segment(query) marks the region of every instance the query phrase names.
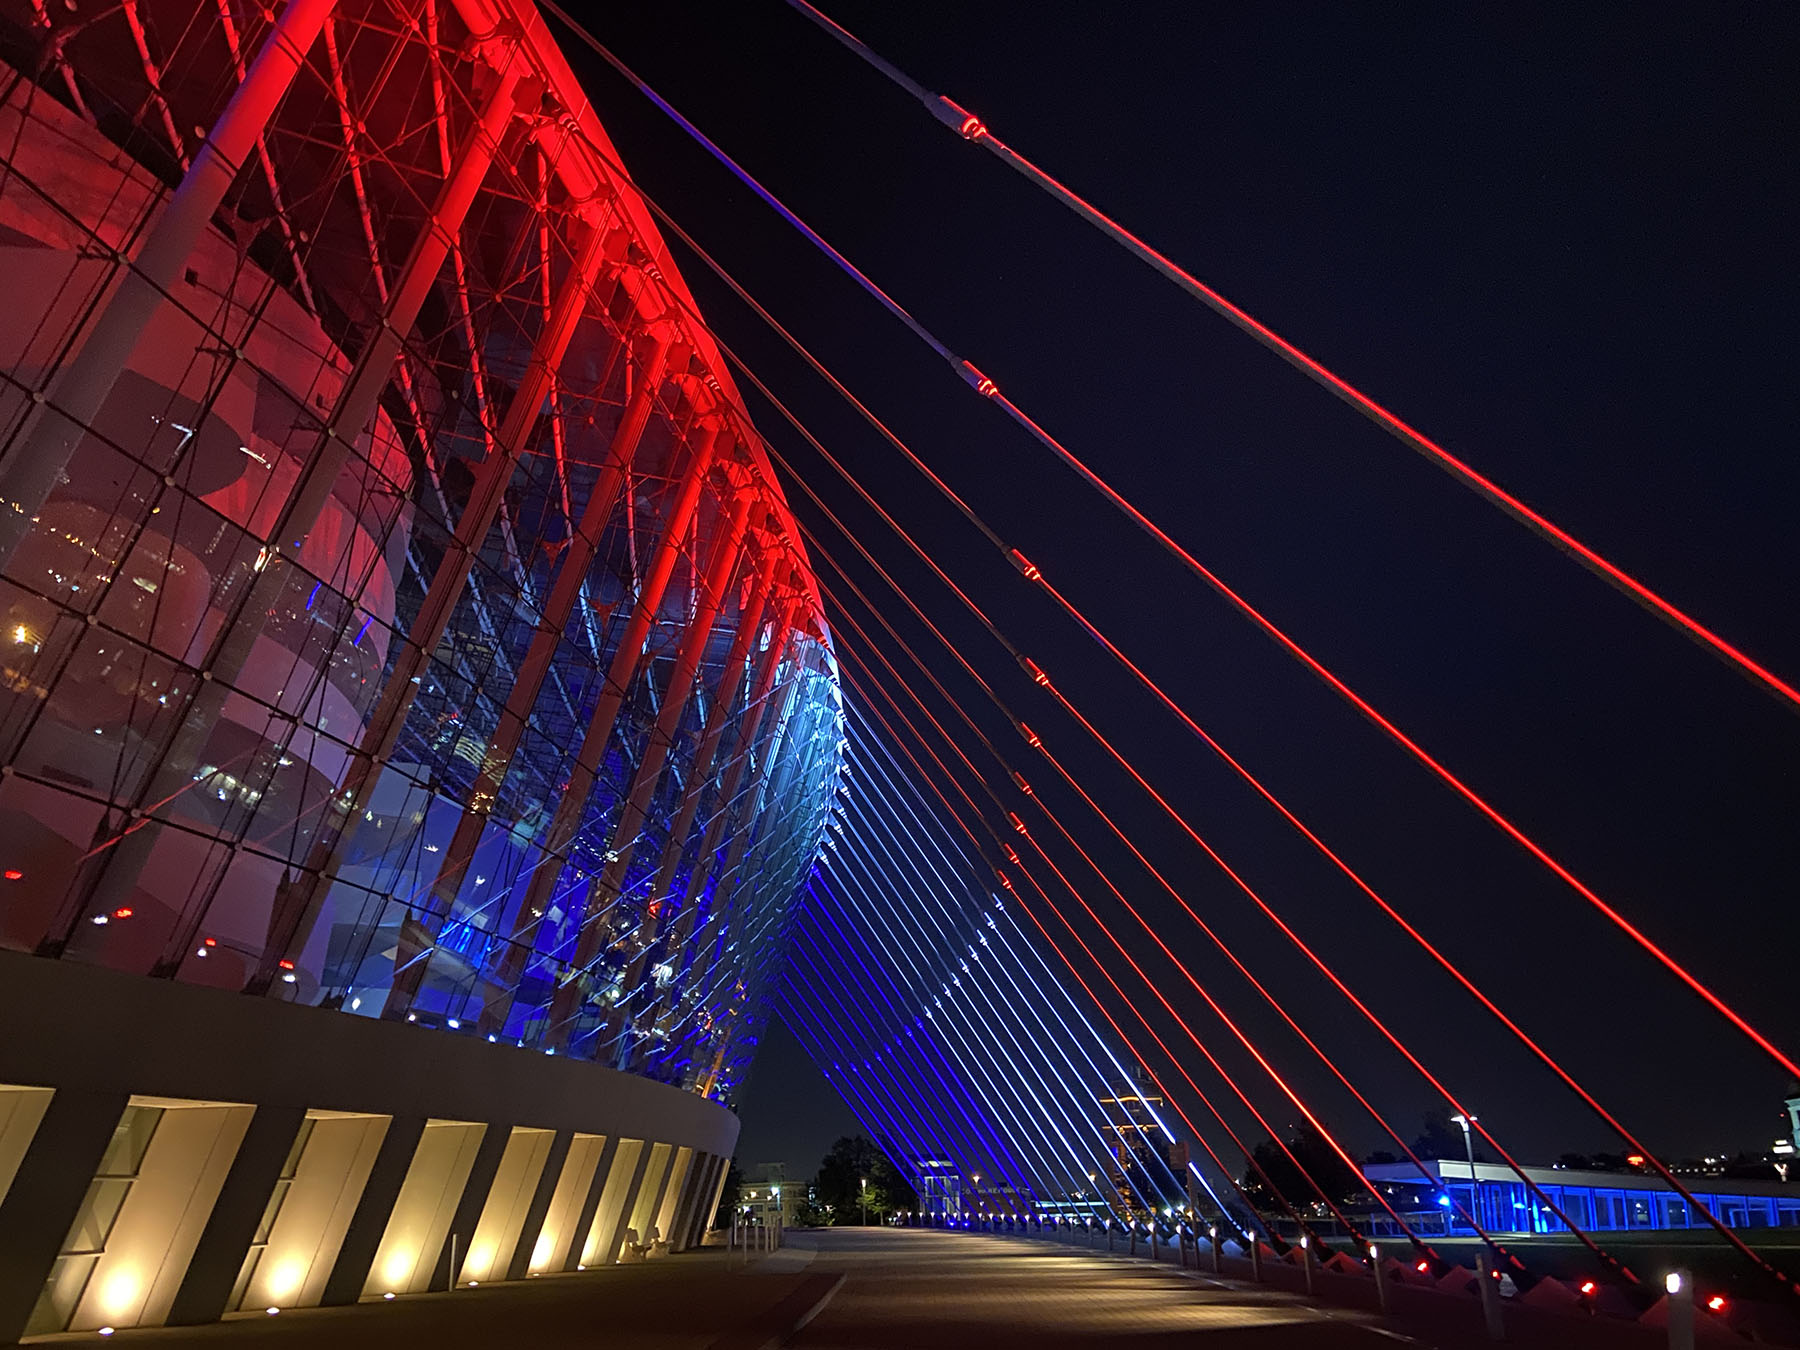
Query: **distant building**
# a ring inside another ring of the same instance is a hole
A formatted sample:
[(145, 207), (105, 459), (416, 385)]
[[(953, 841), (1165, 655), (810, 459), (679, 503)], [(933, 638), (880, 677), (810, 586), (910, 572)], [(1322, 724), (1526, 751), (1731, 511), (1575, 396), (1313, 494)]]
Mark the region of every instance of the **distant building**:
[(954, 1161), (942, 1159), (924, 1159), (913, 1162), (910, 1175), (915, 1179), (916, 1191), (921, 1212), (936, 1215), (950, 1215), (963, 1213), (964, 1200), (962, 1179)]
[(753, 1167), (740, 1192), (740, 1217), (748, 1224), (794, 1226), (798, 1223), (798, 1210), (808, 1191), (805, 1183), (790, 1183), (786, 1178), (786, 1165), (781, 1163), (765, 1163)]
[[(1438, 1216), (1425, 1229), (1454, 1235), (1472, 1233), (1464, 1214), (1471, 1213), (1486, 1232), (1506, 1234), (1554, 1234), (1568, 1231), (1556, 1209), (1583, 1231), (1651, 1231), (1707, 1227), (1706, 1220), (1677, 1192), (1655, 1175), (1527, 1166), (1522, 1171), (1529, 1188), (1511, 1168), (1482, 1162), (1471, 1165), (1465, 1161), (1425, 1160), (1428, 1182), (1411, 1163), (1369, 1165), (1363, 1173), (1402, 1214)], [(1689, 1185), (1690, 1193), (1732, 1229), (1800, 1226), (1800, 1186), (1779, 1181), (1709, 1179), (1704, 1190)]]
[(1133, 1080), (1116, 1086), (1110, 1095), (1098, 1098), (1104, 1123), (1106, 1149), (1111, 1161), (1109, 1181), (1124, 1200), (1128, 1212), (1154, 1211), (1168, 1204), (1186, 1203), (1186, 1196), (1165, 1195), (1167, 1179), (1177, 1171), (1170, 1157), (1174, 1143), (1155, 1113), (1164, 1106), (1164, 1099), (1145, 1082)]

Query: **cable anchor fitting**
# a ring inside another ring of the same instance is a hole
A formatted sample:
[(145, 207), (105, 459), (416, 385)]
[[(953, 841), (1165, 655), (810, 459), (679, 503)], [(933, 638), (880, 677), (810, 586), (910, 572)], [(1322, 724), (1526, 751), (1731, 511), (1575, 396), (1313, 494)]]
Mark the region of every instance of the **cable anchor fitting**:
[(1008, 559), (1019, 573), (1029, 581), (1036, 582), (1042, 580), (1042, 574), (1039, 568), (1028, 560), (1023, 554), (1016, 549), (1011, 549), (1008, 553)]
[(985, 397), (997, 397), (999, 393), (997, 385), (966, 360), (961, 360), (957, 367), (959, 374), (979, 394)]
[(1024, 835), (1028, 835), (1029, 831), (1025, 823), (1016, 812), (1008, 812), (1008, 820), (1017, 833)]
[(1011, 775), (1012, 779), (1021, 792), (1028, 796), (1034, 795), (1028, 782), (1018, 770), (1012, 770)]
[(1051, 688), (1051, 681), (1045, 672), (1034, 662), (1029, 658), (1022, 655), (1016, 657), (1020, 666), (1032, 679), (1037, 684), (1046, 688)]
[(1034, 748), (1042, 749), (1042, 743), (1040, 738), (1027, 724), (1015, 719), (1014, 723), (1015, 728), (1027, 743)]
[(935, 103), (930, 103), (926, 105), (935, 118), (954, 131), (965, 140), (978, 142), (989, 135), (989, 130), (980, 118), (947, 97), (940, 95)]

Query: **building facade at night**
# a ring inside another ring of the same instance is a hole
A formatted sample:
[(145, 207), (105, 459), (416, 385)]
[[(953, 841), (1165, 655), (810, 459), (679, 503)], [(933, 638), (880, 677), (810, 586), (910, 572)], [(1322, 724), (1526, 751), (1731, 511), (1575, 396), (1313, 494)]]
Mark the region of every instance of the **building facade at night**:
[(836, 670), (815, 578), (724, 361), (556, 43), (524, 0), (303, 0), (70, 7), (0, 0), (0, 647), (0, 1263), (0, 1344), (27, 1333), (200, 1320), (603, 1263), (653, 1226), (676, 1247), (698, 1239), (738, 1130), (729, 1108), (760, 1029), (780, 931), (819, 852), (845, 749)]

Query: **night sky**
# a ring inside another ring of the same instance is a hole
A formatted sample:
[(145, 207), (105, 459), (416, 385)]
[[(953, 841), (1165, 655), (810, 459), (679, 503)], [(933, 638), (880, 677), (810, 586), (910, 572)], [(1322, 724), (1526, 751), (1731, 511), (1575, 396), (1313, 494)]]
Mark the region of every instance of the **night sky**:
[[(827, 12), (1259, 318), (1790, 679), (1800, 676), (1800, 10), (1793, 6), (833, 3)], [(1018, 403), (1792, 1053), (1800, 717), (1478, 499), (1026, 185), (775, 0), (587, 7), (595, 34)], [(568, 40), (571, 59), (644, 190), (665, 206), (1071, 597), (1651, 1143), (1673, 1155), (1766, 1146), (1782, 1127), (1779, 1069), (1109, 509), (659, 116)], [(1618, 1147), (1613, 1137), (998, 557), (677, 245), (690, 285), (723, 336), (1522, 1158)], [(1409, 1138), (1434, 1099), (751, 394), (758, 423)], [(1101, 849), (1133, 897), (1357, 1150), (1386, 1143), (1119, 850)], [(851, 1118), (777, 1031), (745, 1099), (744, 1162), (785, 1159), (804, 1172)], [(1102, 842), (967, 683), (952, 686), (1083, 839)]]

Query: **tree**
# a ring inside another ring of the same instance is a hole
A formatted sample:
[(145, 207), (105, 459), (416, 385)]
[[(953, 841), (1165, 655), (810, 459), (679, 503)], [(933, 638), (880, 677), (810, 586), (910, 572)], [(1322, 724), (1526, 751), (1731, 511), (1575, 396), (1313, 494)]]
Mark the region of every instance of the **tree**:
[(838, 1225), (861, 1223), (864, 1211), (865, 1183), (868, 1216), (873, 1220), (886, 1213), (917, 1208), (915, 1192), (892, 1162), (865, 1136), (839, 1138), (821, 1162), (813, 1187), (815, 1203), (828, 1214), (829, 1222)]
[(1360, 1174), (1344, 1162), (1319, 1131), (1309, 1123), (1303, 1123), (1292, 1130), (1285, 1153), (1273, 1140), (1265, 1140), (1252, 1151), (1258, 1168), (1247, 1170), (1242, 1183), (1246, 1192), (1263, 1202), (1276, 1203), (1269, 1189), (1270, 1182), (1297, 1209), (1317, 1199), (1313, 1184), (1335, 1203), (1342, 1203), (1364, 1194), (1365, 1187)]
[[(1466, 1160), (1468, 1144), (1462, 1129), (1445, 1109), (1439, 1108), (1426, 1113), (1423, 1119), (1423, 1133), (1413, 1141), (1413, 1153), (1422, 1159), (1447, 1160), (1459, 1161)], [(1478, 1147), (1475, 1151), (1476, 1161), (1487, 1161)]]

